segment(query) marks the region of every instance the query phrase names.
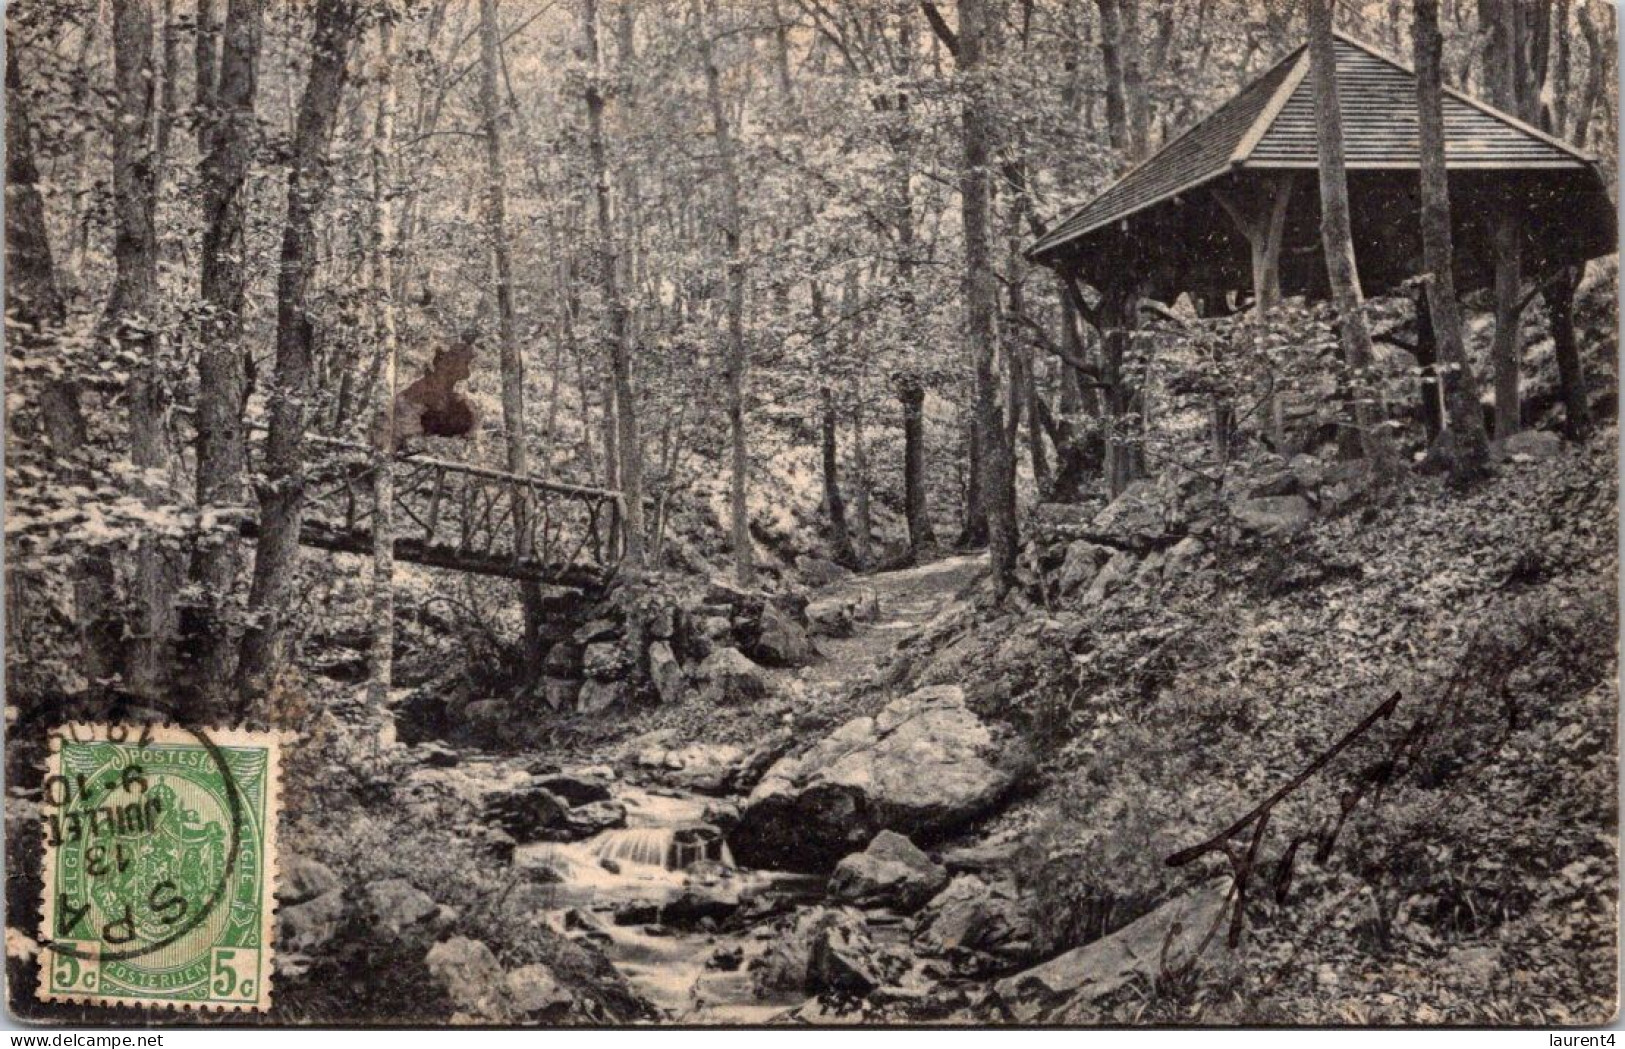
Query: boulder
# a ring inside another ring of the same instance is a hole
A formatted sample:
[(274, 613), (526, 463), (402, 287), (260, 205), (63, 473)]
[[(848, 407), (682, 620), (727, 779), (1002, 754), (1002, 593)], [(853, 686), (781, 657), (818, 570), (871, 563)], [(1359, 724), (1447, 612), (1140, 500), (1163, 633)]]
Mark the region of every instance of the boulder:
[(1307, 525), (1313, 515), (1311, 506), (1303, 496), (1294, 494), (1243, 499), (1232, 506), (1232, 513), (1245, 531), (1267, 536), (1284, 536), (1297, 532)]
[(339, 877), (326, 865), (306, 857), (291, 855), (280, 860), (276, 895), (282, 905), (297, 904), (342, 889)]
[(346, 914), (346, 907), (342, 890), (335, 889), (297, 904), (280, 906), (277, 911), (278, 935), (278, 947), (297, 952), (315, 950), (330, 941), (336, 934)]
[(609, 801), (612, 795), (609, 786), (609, 777), (600, 773), (576, 771), (568, 772), (544, 773), (533, 778), (530, 784), (544, 790), (572, 806), (577, 806), (597, 802)]
[(649, 674), (656, 691), (663, 703), (676, 703), (682, 700), (688, 691), (688, 685), (682, 669), (668, 643), (662, 639), (652, 643), (648, 648)]
[(571, 640), (564, 640), (551, 645), (543, 661), (543, 671), (546, 676), (567, 679), (579, 678), (583, 670), (583, 647)]
[(1060, 593), (1066, 595), (1088, 586), (1102, 567), (1109, 561), (1112, 551), (1108, 548), (1080, 539), (1067, 544), (1065, 556), (1056, 576), (1056, 584)]
[(1093, 532), (1125, 544), (1140, 546), (1151, 543), (1161, 538), (1166, 532), (1164, 494), (1153, 480), (1140, 480), (1131, 484), (1093, 518), (1091, 525)]
[(762, 953), (747, 964), (752, 986), (758, 997), (769, 997), (791, 992), (805, 992), (809, 985), (809, 964), (814, 940), (831, 927), (842, 928), (854, 936), (863, 936), (863, 921), (858, 912), (845, 908), (832, 908), (815, 906), (798, 910), (790, 915), (776, 919), (768, 931)]
[(1042, 1021), (1077, 1022), (1088, 1005), (1138, 978), (1152, 984), (1168, 968), (1177, 968), (1192, 963), (1225, 909), (1230, 886), (1229, 879), (1220, 877), (1185, 896), (1164, 905), (1114, 933), (994, 984), (994, 995), (1016, 1021), (1023, 1024)]
[(875, 717), (861, 717), (847, 722), (801, 756), (778, 761), (750, 794), (729, 844), (744, 867), (826, 872), (842, 857), (886, 828), (923, 840), (942, 835), (988, 812), (1002, 799), (1017, 779), (1017, 752), (1000, 747), (988, 725), (967, 708), (962, 688), (946, 685), (921, 689), (892, 701)]
[(819, 653), (802, 625), (772, 602), (765, 602), (762, 607), (759, 632), (750, 652), (751, 656), (764, 665), (780, 667), (800, 667), (809, 665), (817, 660)]
[(363, 910), (365, 918), (371, 928), (392, 938), (399, 939), (428, 926), (440, 915), (439, 905), (428, 895), (404, 879), (388, 879), (368, 884), (363, 891)]
[(513, 1011), (523, 1016), (533, 1018), (565, 1011), (573, 1003), (573, 996), (556, 979), (549, 967), (539, 964), (528, 964), (508, 972), (503, 981), (504, 991)]
[(812, 937), (804, 989), (811, 994), (829, 993), (861, 997), (880, 987), (898, 981), (909, 967), (906, 957), (875, 945), (863, 926), (849, 923), (830, 923)]
[(622, 627), (614, 620), (609, 618), (595, 618), (582, 626), (574, 633), (573, 638), (576, 643), (583, 646), (596, 642), (602, 642), (620, 636)]
[(835, 596), (809, 602), (807, 609), (810, 633), (815, 636), (837, 638), (851, 637), (855, 629), (855, 620), (853, 604), (850, 598)]
[(1187, 536), (1167, 551), (1164, 567), (1165, 576), (1170, 577), (1186, 573), (1197, 566), (1206, 549), (1202, 541), (1194, 536)]
[(502, 969), (492, 951), (484, 943), (459, 936), (434, 945), (425, 958), (425, 964), (432, 978), (437, 982), (460, 1012), (479, 1020), (499, 1021), (506, 1018), (507, 987)]
[(761, 699), (770, 693), (771, 686), (763, 670), (737, 649), (722, 647), (715, 650), (700, 664), (695, 673), (702, 686), (702, 695), (707, 701), (724, 705), (736, 705)]
[(455, 768), (461, 761), (461, 755), (453, 748), (439, 741), (431, 740), (412, 745), (411, 757), (423, 766), (433, 768)]
[(546, 831), (565, 825), (570, 807), (566, 802), (533, 780), (523, 786), (490, 792), (485, 798), (483, 808), (484, 819), (512, 836), (517, 842), (527, 843), (545, 840)]
[(854, 853), (840, 861), (830, 879), (829, 892), (832, 898), (859, 906), (886, 906), (912, 912), (930, 899), (947, 883), (947, 872), (935, 863), (906, 837), (889, 830), (881, 830), (862, 853)]
[(704, 921), (719, 922), (733, 915), (740, 908), (740, 891), (737, 885), (720, 880), (689, 881), (675, 898), (660, 908), (659, 921), (674, 928), (690, 929), (700, 926)]
[(731, 744), (693, 744), (673, 749), (656, 746), (637, 751), (633, 762), (645, 772), (645, 778), (651, 778), (666, 784), (709, 795), (720, 795), (730, 791), (731, 779), (743, 754), (741, 748)]
[(1495, 442), (1498, 456), (1516, 462), (1545, 460), (1562, 455), (1563, 442), (1557, 434), (1539, 430), (1525, 430), (1514, 434), (1504, 440)]
[(1138, 559), (1132, 554), (1125, 551), (1114, 553), (1094, 577), (1082, 599), (1085, 605), (1096, 605), (1104, 601), (1132, 579), (1138, 566)]
[(549, 709), (556, 711), (574, 709), (578, 703), (583, 686), (581, 680), (547, 677), (542, 681), (542, 699)]
[(631, 688), (625, 681), (590, 679), (583, 683), (576, 702), (576, 709), (578, 713), (590, 714), (602, 712), (613, 707), (630, 705)]
[(625, 645), (615, 641), (602, 641), (587, 645), (583, 654), (582, 669), (587, 678), (600, 681), (618, 681), (625, 677), (634, 662)]
[(1034, 930), (1016, 896), (1001, 882), (986, 882), (976, 875), (959, 875), (924, 907), (917, 918), (913, 941), (916, 948), (927, 954), (945, 955), (955, 951), (973, 951), (1005, 958), (1030, 958)]
[(625, 827), (627, 819), (627, 811), (624, 804), (614, 801), (598, 801), (570, 808), (565, 814), (561, 824), (543, 831), (543, 840), (560, 842), (584, 840), (609, 829)]
[(829, 559), (808, 555), (802, 555), (796, 559), (795, 566), (799, 575), (811, 587), (824, 587), (841, 581), (853, 574), (850, 570)]

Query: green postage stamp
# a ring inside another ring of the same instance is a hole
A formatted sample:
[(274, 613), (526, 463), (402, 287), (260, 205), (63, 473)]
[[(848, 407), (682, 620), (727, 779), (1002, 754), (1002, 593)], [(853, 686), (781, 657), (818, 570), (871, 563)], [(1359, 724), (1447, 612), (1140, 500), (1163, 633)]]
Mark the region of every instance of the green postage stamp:
[(278, 734), (241, 731), (206, 731), (172, 726), (72, 723), (53, 733), (41, 807), (44, 859), (41, 976), (37, 995), (45, 1001), (264, 1011), (270, 1004), (279, 758)]

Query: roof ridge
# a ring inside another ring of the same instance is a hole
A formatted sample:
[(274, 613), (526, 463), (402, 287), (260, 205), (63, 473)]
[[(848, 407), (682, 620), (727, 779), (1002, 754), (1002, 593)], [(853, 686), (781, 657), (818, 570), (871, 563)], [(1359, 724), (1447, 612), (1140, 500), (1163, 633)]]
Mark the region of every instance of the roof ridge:
[(1243, 164), (1255, 149), (1307, 75), (1310, 63), (1309, 47), (1305, 43), (1288, 55), (1297, 54), (1297, 63), (1276, 88), (1269, 101), (1243, 135), (1229, 158), (1229, 162), (1232, 167)]
[[(1459, 90), (1441, 84), (1443, 94), (1536, 138), (1588, 164), (1596, 164), (1596, 156), (1584, 152), (1561, 139), (1532, 125), (1513, 115)], [(1340, 30), (1334, 30), (1334, 37), (1401, 71), (1414, 79), (1417, 75), (1413, 66), (1369, 43)]]
[[(1307, 50), (1306, 42), (1288, 51), (1257, 74), (1247, 79), (1239, 90), (1201, 118), (1196, 120), (1099, 190), (1083, 204), (1069, 211), (1046, 230), (1029, 250), (1029, 254), (1040, 250), (1095, 201), (1124, 183), (1176, 145), (1215, 119), (1240, 100), (1252, 86), (1272, 75), (1284, 65)], [(1206, 176), (1204, 180), (1222, 172), (1223, 167)], [(1286, 81), (1294, 77), (1289, 74)], [(1272, 93), (1271, 105), (1275, 97)]]

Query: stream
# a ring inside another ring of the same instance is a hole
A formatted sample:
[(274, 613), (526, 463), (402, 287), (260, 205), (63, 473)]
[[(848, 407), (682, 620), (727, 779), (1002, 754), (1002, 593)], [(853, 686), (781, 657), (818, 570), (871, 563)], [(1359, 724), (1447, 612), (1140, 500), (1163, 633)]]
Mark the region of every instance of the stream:
[(738, 870), (724, 840), (703, 832), (705, 810), (717, 799), (618, 784), (614, 798), (627, 807), (627, 826), (571, 844), (535, 843), (516, 850), (515, 865), (524, 868), (549, 867), (564, 880), (554, 886), (548, 921), (559, 933), (593, 941), (641, 994), (680, 1021), (703, 1023), (759, 1023), (802, 1003), (808, 997), (800, 991), (757, 997), (748, 965), (766, 949), (768, 934), (764, 927), (724, 933), (705, 928), (715, 922), (700, 918), (695, 929), (673, 927), (656, 919), (652, 909), (667, 906), (695, 887), (702, 898), (720, 900), (767, 914), (822, 898), (825, 879), (788, 873)]

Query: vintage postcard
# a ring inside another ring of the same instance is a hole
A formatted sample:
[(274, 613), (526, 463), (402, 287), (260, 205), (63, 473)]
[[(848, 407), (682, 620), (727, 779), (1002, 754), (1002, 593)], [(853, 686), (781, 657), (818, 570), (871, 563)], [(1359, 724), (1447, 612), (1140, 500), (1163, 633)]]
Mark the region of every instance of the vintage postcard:
[(1602, 1027), (1619, 1004), (1618, 9), (1606, 0), (13, 0), (5, 5), (5, 1008), (37, 1027), (507, 1028), (720, 1027)]

